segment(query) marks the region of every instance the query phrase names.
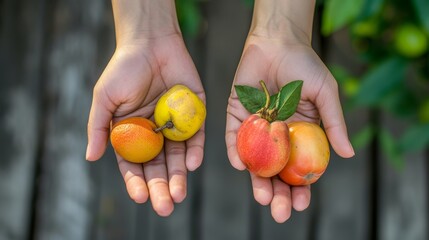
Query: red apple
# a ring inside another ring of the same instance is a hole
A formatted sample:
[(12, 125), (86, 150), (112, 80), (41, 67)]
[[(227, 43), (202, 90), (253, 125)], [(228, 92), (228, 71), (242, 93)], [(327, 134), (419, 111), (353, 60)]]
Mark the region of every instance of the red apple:
[(281, 121), (276, 121), (270, 122), (263, 118), (261, 118), (259, 114), (253, 114), (242, 123), (237, 135), (237, 150), (240, 158), (250, 172), (262, 177), (272, 177), (279, 173), (286, 165), (288, 161), (290, 153), (289, 128), (285, 122)]

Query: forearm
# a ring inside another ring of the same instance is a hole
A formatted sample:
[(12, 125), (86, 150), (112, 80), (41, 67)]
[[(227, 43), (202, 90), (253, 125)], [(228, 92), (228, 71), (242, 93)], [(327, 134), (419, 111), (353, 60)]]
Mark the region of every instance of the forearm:
[(252, 34), (270, 37), (281, 37), (281, 38), (290, 36), (298, 39), (301, 41), (307, 41), (307, 43), (311, 43), (312, 28), (315, 5), (315, 0), (255, 0), (254, 10), (253, 14), (252, 23), (250, 31)]
[(112, 0), (112, 4), (115, 26), (117, 45), (125, 44), (131, 41), (142, 39), (152, 38), (170, 34), (179, 33), (180, 31), (177, 18), (174, 0)]

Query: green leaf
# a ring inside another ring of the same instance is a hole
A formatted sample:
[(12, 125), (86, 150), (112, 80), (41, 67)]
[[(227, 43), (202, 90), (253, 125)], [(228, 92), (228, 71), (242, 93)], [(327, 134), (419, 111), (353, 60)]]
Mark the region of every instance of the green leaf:
[(427, 0), (412, 0), (413, 4), (418, 17), (420, 21), (422, 26), (424, 27), (427, 34), (429, 34), (429, 17), (427, 17), (427, 16), (429, 12), (429, 1)]
[(368, 125), (365, 127), (353, 136), (351, 139), (352, 146), (357, 150), (361, 149), (368, 145), (370, 141), (374, 138), (375, 134), (375, 130), (373, 126), (372, 125)]
[(343, 27), (349, 23), (357, 17), (360, 12), (363, 2), (363, 0), (325, 0), (325, 7), (322, 14), (322, 35), (329, 35)]
[(398, 144), (395, 140), (393, 136), (386, 130), (382, 130), (381, 132), (380, 130), (380, 136), (379, 140), (380, 140), (381, 147), (388, 160), (395, 168), (399, 170), (403, 168), (404, 164), (404, 160), (398, 148)]
[(179, 23), (181, 30), (185, 36), (190, 37), (196, 37), (200, 29), (200, 27), (202, 20), (202, 16), (198, 6), (198, 3), (194, 0), (177, 0), (176, 2), (176, 6), (178, 18)]
[(269, 109), (273, 109), (275, 106), (277, 102), (277, 98), (279, 94), (277, 93), (270, 96), (270, 104)]
[(238, 97), (240, 101), (245, 108), (245, 109), (251, 113), (255, 113), (265, 105), (266, 99), (265, 93), (259, 89), (249, 86), (239, 85), (235, 85), (235, 89)]
[(281, 88), (278, 96), (277, 99), (275, 107), (278, 111), (278, 114), (276, 119), (279, 120), (283, 121), (285, 120), (294, 114), (299, 103), (301, 95), (301, 90), (303, 85), (303, 81), (301, 80), (298, 80), (290, 82)]
[(402, 59), (398, 58), (391, 58), (380, 64), (367, 73), (361, 80), (361, 85), (358, 92), (355, 97), (354, 102), (357, 105), (369, 106), (373, 106), (379, 104), (382, 100), (385, 97), (400, 84), (404, 77), (405, 73), (406, 66), (406, 62)]
[(316, 0), (316, 6), (320, 6), (324, 4), (325, 0)]
[(253, 7), (254, 5), (254, 0), (243, 0), (246, 6), (249, 7)]
[(429, 124), (421, 124), (410, 127), (406, 131), (402, 136), (399, 141), (399, 149), (400, 151), (405, 153), (409, 152), (422, 150), (429, 145)]
[(382, 99), (381, 103), (381, 107), (394, 114), (399, 117), (410, 117), (415, 116), (418, 112), (418, 103), (419, 101), (416, 96), (412, 91), (408, 89), (405, 83), (401, 82), (396, 88), (392, 89), (388, 95)]
[(362, 19), (370, 18), (371, 17), (376, 14), (380, 12), (385, 1), (386, 0), (364, 0), (364, 3), (363, 3), (361, 12), (359, 17)]
[(333, 65), (329, 66), (329, 69), (332, 74), (339, 84), (341, 84), (345, 83), (347, 79), (351, 77), (351, 75), (347, 69), (345, 67), (338, 64)]

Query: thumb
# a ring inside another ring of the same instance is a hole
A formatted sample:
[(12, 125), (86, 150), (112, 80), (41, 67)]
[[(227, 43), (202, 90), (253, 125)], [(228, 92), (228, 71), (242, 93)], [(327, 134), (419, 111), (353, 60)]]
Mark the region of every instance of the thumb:
[(330, 75), (323, 86), (319, 93), (315, 102), (321, 116), (324, 127), (331, 145), (337, 154), (345, 158), (349, 158), (355, 155), (353, 148), (348, 137), (347, 130), (341, 106), (338, 92), (338, 88), (336, 80)]
[(116, 108), (114, 104), (110, 100), (106, 93), (100, 85), (95, 85), (92, 103), (89, 115), (89, 118), (87, 127), (88, 139), (88, 143), (86, 153), (86, 159), (90, 161), (94, 161), (99, 159), (104, 153), (106, 149), (109, 134), (110, 130), (110, 124), (113, 114), (113, 113)]

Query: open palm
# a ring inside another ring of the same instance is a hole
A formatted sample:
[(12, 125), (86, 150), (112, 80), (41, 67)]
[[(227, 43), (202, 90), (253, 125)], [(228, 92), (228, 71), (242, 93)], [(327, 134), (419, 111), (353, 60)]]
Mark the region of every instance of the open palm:
[[(299, 121), (306, 121), (318, 123), (322, 120), (330, 142), (334, 149), (340, 156), (349, 157), (353, 155), (348, 139), (338, 94), (337, 83), (329, 71), (310, 46), (304, 44), (292, 43), (283, 40), (251, 35), (247, 39), (234, 81), (234, 85), (247, 85), (259, 88), (259, 80), (264, 80), (270, 93), (277, 93), (282, 86), (293, 80), (304, 80), (300, 101), (296, 113), (286, 122)], [(303, 210), (308, 207), (310, 200), (310, 186), (291, 187), (286, 184), (276, 177), (270, 178), (264, 178), (251, 174), (254, 197), (260, 204), (265, 205), (271, 204), (272, 217), (279, 222), (284, 222), (289, 218), (292, 207), (297, 210)], [(236, 135), (241, 124), (250, 114), (240, 103), (233, 87), (228, 103), (226, 133), (226, 141), (228, 152), (228, 156), (233, 167), (240, 170), (244, 170), (245, 166), (239, 158), (236, 147)]]
[[(111, 125), (122, 119), (134, 116), (139, 116), (147, 118), (153, 118), (153, 112), (157, 101), (161, 95), (175, 84), (183, 84), (188, 86), (205, 102), (205, 94), (199, 76), (179, 34), (165, 36), (144, 40), (123, 46), (117, 49), (94, 88), (94, 94), (88, 124), (88, 135), (87, 160), (97, 160), (102, 156), (106, 148)], [(127, 190), (131, 198), (138, 203), (146, 202), (150, 196), (154, 210), (161, 216), (169, 216), (174, 208), (173, 202), (180, 202), (186, 197), (186, 178), (187, 170), (194, 170), (200, 166), (203, 158), (204, 126), (197, 134), (185, 142), (177, 142), (166, 140), (164, 150), (153, 160), (143, 164), (130, 163), (117, 154), (119, 168), (126, 184)]]

